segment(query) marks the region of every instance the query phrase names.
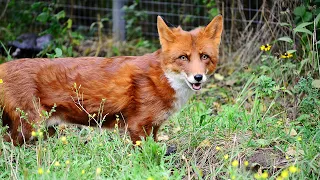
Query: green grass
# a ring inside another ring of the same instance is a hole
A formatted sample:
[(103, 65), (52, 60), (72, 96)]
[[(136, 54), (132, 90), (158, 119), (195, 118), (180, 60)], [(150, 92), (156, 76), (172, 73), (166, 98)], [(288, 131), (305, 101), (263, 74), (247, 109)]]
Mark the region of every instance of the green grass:
[[(56, 135), (46, 140), (41, 139), (33, 144), (27, 144), (20, 147), (15, 147), (0, 138), (0, 179), (149, 179), (181, 179), (185, 178), (198, 179), (212, 179), (216, 177), (223, 179), (262, 179), (268, 174), (268, 179), (275, 179), (285, 173), (291, 165), (298, 169), (297, 173), (288, 171), (289, 179), (319, 179), (320, 155), (320, 124), (318, 120), (310, 118), (309, 120), (289, 119), (289, 115), (283, 104), (285, 99), (294, 98), (281, 88), (272, 79), (242, 72), (229, 77), (226, 81), (231, 79), (237, 82), (233, 87), (225, 86), (224, 81), (213, 82), (201, 95), (196, 96), (178, 113), (173, 116), (162, 128), (159, 135), (163, 140), (156, 143), (150, 138), (142, 142), (141, 146), (136, 146), (131, 143), (126, 133), (120, 133), (118, 129), (108, 131), (89, 127), (79, 128), (71, 126), (64, 129), (59, 129)], [(177, 145), (177, 152), (169, 156), (164, 156), (168, 145)], [(97, 168), (101, 168), (101, 172), (97, 174)], [(250, 163), (245, 167), (244, 161)], [(65, 142), (61, 137), (67, 137)], [(57, 161), (60, 165), (56, 166)], [(244, 77), (248, 77), (245, 81)]]

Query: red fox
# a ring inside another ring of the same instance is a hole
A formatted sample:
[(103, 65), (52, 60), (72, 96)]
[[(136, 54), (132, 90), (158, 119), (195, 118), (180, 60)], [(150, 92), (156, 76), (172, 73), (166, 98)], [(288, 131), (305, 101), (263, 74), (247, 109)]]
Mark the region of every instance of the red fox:
[[(161, 47), (162, 48), (152, 53), (141, 56), (124, 56), (108, 58), (96, 57), (62, 58), (51, 59), (47, 58), (23, 59), (11, 61), (0, 65), (0, 107), (3, 108), (2, 125), (8, 126), (7, 135), (3, 138), (7, 141), (11, 141), (15, 144), (21, 144), (32, 140), (32, 131), (36, 131), (42, 123), (48, 127), (56, 124), (63, 123), (86, 125), (96, 125), (100, 123), (93, 116), (98, 113), (102, 118), (101, 127), (111, 128), (115, 126), (126, 127), (133, 142), (152, 134), (157, 141), (157, 133), (161, 125), (168, 117), (181, 108), (195, 91), (199, 91), (216, 68), (218, 61), (219, 48), (223, 26), (223, 18), (219, 15), (212, 20), (206, 27), (200, 27), (190, 31), (184, 31), (180, 26), (176, 28), (169, 28), (161, 17), (157, 17), (157, 25)], [(45, 118), (43, 112), (49, 112), (54, 106), (54, 110), (51, 115)]]

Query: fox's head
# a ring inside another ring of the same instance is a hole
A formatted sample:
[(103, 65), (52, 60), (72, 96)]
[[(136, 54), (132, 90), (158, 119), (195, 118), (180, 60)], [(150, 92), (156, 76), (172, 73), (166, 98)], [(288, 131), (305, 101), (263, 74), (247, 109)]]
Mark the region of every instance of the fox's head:
[(192, 90), (196, 91), (201, 89), (202, 85), (214, 71), (218, 62), (219, 48), (223, 26), (223, 18), (219, 15), (214, 18), (206, 27), (202, 27), (189, 31), (184, 31), (181, 27), (173, 28), (169, 28), (161, 17), (158, 15), (157, 24), (159, 36), (162, 49), (162, 59), (161, 64), (171, 84), (174, 82), (178, 82), (175, 86), (188, 85)]

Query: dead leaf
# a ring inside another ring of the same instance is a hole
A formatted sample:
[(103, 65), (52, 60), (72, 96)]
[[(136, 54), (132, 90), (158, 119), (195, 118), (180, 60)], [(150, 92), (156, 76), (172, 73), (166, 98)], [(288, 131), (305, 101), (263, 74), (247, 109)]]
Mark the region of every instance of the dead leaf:
[(285, 129), (285, 132), (291, 136), (296, 136), (297, 134), (296, 130), (293, 128), (289, 129)]
[(236, 82), (236, 80), (232, 80), (234, 79), (230, 80), (228, 80), (224, 83), (228, 86), (233, 86)]
[(288, 155), (293, 157), (297, 155), (304, 155), (304, 151), (302, 150), (296, 150), (296, 148), (294, 147), (289, 147), (286, 153)]
[(220, 81), (222, 81), (224, 78), (224, 76), (220, 75), (222, 74), (216, 73), (214, 74), (214, 78)]
[(179, 126), (175, 128), (173, 128), (173, 133), (176, 133), (180, 131), (181, 129), (181, 127)]
[(320, 88), (320, 79), (316, 79), (312, 81), (312, 86), (316, 88)]
[(209, 140), (207, 139), (204, 140), (200, 143), (198, 147), (207, 147), (211, 146), (211, 144)]
[(169, 140), (169, 136), (167, 135), (159, 135), (158, 138), (159, 141), (165, 141)]

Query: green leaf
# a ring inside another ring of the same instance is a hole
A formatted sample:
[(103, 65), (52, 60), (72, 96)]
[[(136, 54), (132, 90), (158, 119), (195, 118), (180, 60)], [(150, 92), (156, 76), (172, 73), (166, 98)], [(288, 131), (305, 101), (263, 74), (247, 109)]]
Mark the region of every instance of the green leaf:
[(289, 50), (286, 52), (292, 54), (296, 52), (298, 50)]
[(258, 144), (262, 147), (264, 147), (268, 145), (269, 145), (269, 141), (264, 139), (257, 139), (256, 142)]
[(316, 88), (320, 88), (320, 79), (316, 79), (312, 81), (312, 86)]
[(283, 26), (293, 27), (288, 23), (279, 23), (281, 24), (279, 25), (285, 27)]
[(36, 20), (42, 23), (46, 23), (49, 17), (49, 13), (47, 12), (43, 12), (37, 16)]
[(53, 16), (55, 17), (55, 18), (59, 20), (60, 19), (65, 17), (65, 15), (66, 15), (64, 10), (61, 11)]
[(308, 34), (312, 36), (313, 34), (311, 31), (305, 28), (294, 28), (293, 32), (294, 32), (295, 35), (298, 31), (299, 32)]
[(320, 20), (320, 12), (315, 19), (314, 22), (316, 28)]
[(293, 43), (293, 41), (290, 37), (286, 36), (278, 38), (278, 41), (284, 41), (289, 43)]
[(54, 52), (55, 50), (55, 56), (53, 57), (61, 57), (62, 55), (62, 50), (59, 48), (55, 48)]
[(302, 17), (305, 13), (306, 11), (306, 7), (304, 6), (299, 6), (295, 8), (293, 13), (295, 14), (293, 15), (300, 16)]
[(313, 16), (311, 12), (306, 12), (302, 18), (304, 22), (305, 21), (306, 22), (311, 21)]
[(309, 25), (313, 24), (313, 22), (305, 22), (300, 24), (295, 28), (303, 28)]
[(67, 24), (67, 28), (70, 29), (71, 29), (72, 25), (72, 19), (68, 19)]

